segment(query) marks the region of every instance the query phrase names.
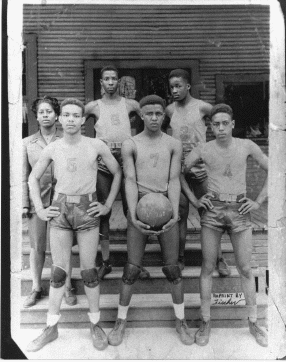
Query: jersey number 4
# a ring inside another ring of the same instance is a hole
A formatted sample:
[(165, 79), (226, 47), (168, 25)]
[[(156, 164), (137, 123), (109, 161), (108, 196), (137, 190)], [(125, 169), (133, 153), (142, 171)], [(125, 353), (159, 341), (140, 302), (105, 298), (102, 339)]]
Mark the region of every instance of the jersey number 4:
[(153, 167), (156, 167), (158, 162), (159, 157), (159, 153), (153, 153), (155, 154), (150, 154), (150, 159), (154, 160), (153, 161)]

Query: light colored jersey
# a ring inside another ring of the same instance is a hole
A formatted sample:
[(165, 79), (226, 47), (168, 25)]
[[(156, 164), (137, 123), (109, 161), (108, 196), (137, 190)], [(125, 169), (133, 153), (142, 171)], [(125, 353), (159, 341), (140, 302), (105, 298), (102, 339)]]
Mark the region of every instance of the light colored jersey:
[(98, 167), (97, 162), (98, 152), (97, 150), (101, 141), (87, 137), (82, 136), (81, 141), (75, 145), (67, 145), (62, 139), (46, 147), (52, 147), (52, 157), (54, 164), (55, 175), (57, 182), (55, 189), (56, 192), (70, 195), (81, 195), (96, 192), (97, 170)]
[[(177, 139), (181, 141), (183, 146), (183, 158), (185, 158), (194, 148), (201, 144), (206, 144), (206, 129), (205, 122), (200, 111), (200, 105), (204, 102), (195, 98), (193, 101), (189, 103), (184, 107), (178, 107), (175, 101), (174, 106), (174, 112), (171, 118), (170, 125), (172, 129), (172, 136)], [(199, 162), (198, 164), (191, 169), (191, 176), (196, 179), (204, 178), (205, 174), (205, 168), (203, 163)]]
[(156, 143), (152, 142), (146, 142), (146, 138), (143, 138), (139, 135), (131, 138), (136, 146), (136, 157), (135, 166), (137, 179), (138, 191), (143, 193), (158, 192), (167, 192), (168, 188), (169, 176), (170, 169), (171, 155), (168, 145), (168, 140), (169, 136), (164, 133), (163, 132), (161, 138)]
[[(199, 147), (199, 153), (205, 163), (208, 179), (208, 190), (220, 193), (227, 193), (237, 195), (244, 193), (246, 193), (246, 176), (247, 158), (249, 155), (249, 149), (248, 145), (251, 141), (246, 139), (232, 138), (232, 147), (230, 151), (223, 151), (218, 148), (215, 140), (209, 142), (204, 145)], [(195, 150), (192, 152), (196, 152), (196, 148)]]
[(110, 105), (111, 104), (106, 105), (102, 100), (98, 100), (99, 112), (99, 118), (96, 122), (94, 127), (96, 132), (96, 137), (104, 141), (109, 142), (122, 142), (127, 139), (131, 137), (131, 129), (129, 117), (126, 106), (126, 100), (122, 97), (120, 101), (114, 104)]

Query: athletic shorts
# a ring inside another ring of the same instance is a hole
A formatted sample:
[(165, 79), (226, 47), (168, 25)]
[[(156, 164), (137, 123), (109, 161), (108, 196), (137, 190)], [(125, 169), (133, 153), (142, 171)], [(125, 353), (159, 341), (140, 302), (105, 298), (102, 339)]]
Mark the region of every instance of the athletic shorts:
[(238, 211), (242, 204), (237, 202), (228, 202), (213, 200), (211, 201), (214, 207), (212, 210), (204, 210), (201, 216), (201, 226), (205, 226), (221, 232), (227, 231), (229, 234), (236, 233), (252, 228), (250, 212), (241, 216)]
[(90, 230), (99, 227), (100, 221), (99, 217), (91, 216), (87, 214), (87, 211), (90, 207), (91, 202), (97, 201), (96, 193), (91, 194), (87, 195), (83, 195), (79, 196), (79, 200), (75, 200), (78, 202), (74, 202), (71, 199), (72, 202), (67, 202), (67, 195), (63, 194), (59, 194), (55, 193), (52, 205), (58, 207), (61, 214), (57, 217), (52, 218), (50, 221), (50, 227), (58, 228), (65, 230), (71, 230), (77, 232), (81, 232)]
[(42, 220), (38, 217), (36, 213), (32, 213), (30, 218), (28, 220), (29, 239), (31, 248), (32, 248), (39, 252), (44, 252), (49, 249), (49, 229), (48, 222)]

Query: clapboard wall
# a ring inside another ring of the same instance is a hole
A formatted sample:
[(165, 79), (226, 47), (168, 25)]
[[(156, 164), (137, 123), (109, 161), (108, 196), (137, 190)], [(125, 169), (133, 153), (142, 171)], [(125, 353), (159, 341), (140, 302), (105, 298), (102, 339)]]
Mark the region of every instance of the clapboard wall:
[(157, 59), (160, 67), (160, 60), (192, 59), (199, 60), (200, 82), (200, 98), (214, 104), (216, 95), (215, 78), (216, 74), (244, 74), (269, 73), (269, 7), (260, 5), (198, 6), (148, 6), (81, 4), (83, 5), (33, 5), (25, 4), (24, 9), (24, 33), (37, 33), (38, 49), (38, 95), (50, 94), (61, 99), (70, 96), (75, 96), (85, 102), (84, 75), (84, 60), (127, 60), (138, 59), (142, 60)]

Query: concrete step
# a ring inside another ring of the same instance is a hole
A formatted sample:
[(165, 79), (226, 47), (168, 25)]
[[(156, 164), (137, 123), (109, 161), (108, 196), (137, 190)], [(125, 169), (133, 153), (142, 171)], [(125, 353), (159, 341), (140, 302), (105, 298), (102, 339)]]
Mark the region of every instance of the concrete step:
[[(137, 327), (174, 326), (175, 319), (172, 302), (170, 294), (136, 294), (132, 296), (128, 316), (128, 326)], [(228, 305), (213, 305), (211, 309), (212, 327), (247, 327), (247, 318), (245, 305), (238, 305), (234, 306)], [(88, 309), (87, 297), (81, 294), (78, 298), (78, 304), (74, 306), (69, 306), (63, 302), (61, 306), (61, 311), (60, 328), (86, 328), (89, 324), (89, 320), (87, 315)], [(46, 322), (46, 315), (48, 307), (48, 297), (44, 297), (33, 307), (27, 309), (21, 308), (21, 327), (27, 328), (36, 327), (42, 328)], [(118, 294), (112, 294), (108, 295), (101, 295), (100, 300), (101, 320), (103, 327), (112, 327), (117, 315), (117, 311), (119, 298)], [(185, 312), (186, 318), (190, 327), (198, 327), (200, 315), (200, 299), (199, 294), (193, 294), (185, 293)], [(260, 293), (257, 294), (258, 316), (261, 325), (265, 325), (267, 314), (267, 295)], [(23, 305), (24, 296), (21, 301)]]
[[(133, 285), (133, 294), (147, 294), (168, 293), (170, 290), (170, 285), (162, 271), (161, 267), (147, 267), (147, 270), (150, 272), (151, 278), (146, 280), (139, 280)], [(218, 272), (214, 270), (213, 277), (213, 292), (220, 293), (229, 293), (240, 292), (242, 291), (240, 278), (236, 267), (231, 267), (231, 275), (226, 278), (220, 278)], [(122, 267), (114, 267), (111, 273), (105, 276), (104, 280), (100, 283), (101, 294), (112, 294), (119, 293), (123, 269)], [(201, 268), (192, 266), (193, 267), (185, 267), (182, 273), (183, 277), (184, 291), (186, 293), (199, 293), (199, 277)], [(84, 285), (81, 277), (79, 268), (73, 268), (72, 273), (72, 284), (77, 295), (84, 294)], [(30, 293), (32, 286), (32, 282), (30, 270), (22, 270), (21, 295), (25, 296)], [(42, 275), (42, 284), (44, 295), (48, 295), (50, 283), (50, 268), (44, 268)], [(259, 290), (259, 284), (260, 270), (257, 268), (253, 268), (253, 273), (257, 281), (257, 290)]]

